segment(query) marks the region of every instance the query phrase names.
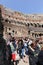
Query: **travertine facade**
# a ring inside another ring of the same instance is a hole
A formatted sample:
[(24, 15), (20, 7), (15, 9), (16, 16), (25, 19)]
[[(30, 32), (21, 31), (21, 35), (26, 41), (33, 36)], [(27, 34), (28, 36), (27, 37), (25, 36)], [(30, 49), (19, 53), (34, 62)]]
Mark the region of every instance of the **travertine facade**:
[(28, 14), (28, 15), (20, 13), (20, 12), (13, 11), (9, 9), (7, 9), (7, 8), (2, 6), (1, 4), (0, 7), (0, 8), (2, 16), (2, 21), (4, 25), (4, 35), (10, 33), (11, 33), (12, 36), (17, 37), (38, 37), (42, 35), (43, 37), (43, 15), (41, 14)]

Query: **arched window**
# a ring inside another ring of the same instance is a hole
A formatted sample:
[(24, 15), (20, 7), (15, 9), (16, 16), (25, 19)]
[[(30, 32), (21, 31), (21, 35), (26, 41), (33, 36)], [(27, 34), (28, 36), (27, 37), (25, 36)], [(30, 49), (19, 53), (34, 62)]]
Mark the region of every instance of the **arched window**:
[(8, 29), (11, 30), (11, 28)]
[(29, 29), (28, 34), (30, 34), (30, 30)]
[(8, 22), (8, 19), (5, 19), (5, 22)]
[(27, 23), (28, 27), (29, 27), (29, 25), (31, 24)]
[(34, 23), (34, 26), (37, 27), (37, 25), (38, 24)]
[(33, 23), (30, 23), (31, 26), (33, 26)]
[(14, 33), (14, 30), (11, 31)]

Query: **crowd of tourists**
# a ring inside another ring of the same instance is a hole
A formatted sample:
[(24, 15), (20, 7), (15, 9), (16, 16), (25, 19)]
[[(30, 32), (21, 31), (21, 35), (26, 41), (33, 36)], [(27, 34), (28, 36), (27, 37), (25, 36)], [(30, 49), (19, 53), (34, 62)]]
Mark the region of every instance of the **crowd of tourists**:
[[(34, 39), (24, 38), (20, 38), (17, 40), (9, 34), (9, 37), (11, 38), (8, 38), (6, 44), (7, 42), (8, 49), (9, 47), (11, 48), (7, 50), (9, 50), (9, 53), (12, 53), (8, 56), (10, 56), (10, 62), (12, 59), (12, 61), (17, 63), (18, 64), (21, 58), (24, 62), (27, 62), (26, 58), (24, 61), (24, 59), (26, 56), (29, 60), (29, 64), (31, 65), (35, 64), (33, 65), (36, 65), (40, 63), (39, 61), (40, 61), (39, 57), (40, 59), (40, 54), (39, 54), (42, 49), (43, 51), (43, 44), (41, 47), (41, 43), (42, 45), (43, 43), (41, 39)], [(41, 62), (42, 63), (43, 65), (43, 62)], [(11, 55), (12, 55), (12, 56), (11, 57)]]
[[(27, 57), (29, 61), (29, 64), (32, 65), (43, 65), (43, 41), (42, 43), (43, 40), (41, 39), (34, 39), (23, 37), (25, 38), (20, 38), (16, 39), (16, 38), (11, 36), (11, 34), (8, 35), (7, 39), (4, 40), (3, 37), (3, 26), (1, 22), (0, 25), (0, 65), (18, 65), (19, 61), (22, 59), (24, 63), (27, 63), (27, 59), (24, 58)], [(41, 46), (41, 44), (42, 44), (42, 45)]]

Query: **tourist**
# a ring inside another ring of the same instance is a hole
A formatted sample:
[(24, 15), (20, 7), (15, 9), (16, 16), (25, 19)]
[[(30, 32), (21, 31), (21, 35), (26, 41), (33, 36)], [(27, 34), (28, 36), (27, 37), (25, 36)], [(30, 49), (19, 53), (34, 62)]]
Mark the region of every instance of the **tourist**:
[(40, 52), (38, 56), (38, 61), (37, 65), (43, 65), (43, 47), (42, 47)]

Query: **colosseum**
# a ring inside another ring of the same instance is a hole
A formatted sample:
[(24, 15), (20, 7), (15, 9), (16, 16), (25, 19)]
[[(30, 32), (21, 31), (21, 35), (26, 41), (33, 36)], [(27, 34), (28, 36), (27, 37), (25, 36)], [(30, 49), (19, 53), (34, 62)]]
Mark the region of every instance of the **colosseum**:
[(43, 36), (43, 14), (24, 14), (20, 12), (14, 11), (5, 7), (2, 5), (0, 5), (0, 12), (2, 16), (2, 21), (4, 25), (4, 38), (5, 36), (5, 35), (10, 33), (12, 36), (17, 37), (31, 37), (35, 38), (38, 37)]

